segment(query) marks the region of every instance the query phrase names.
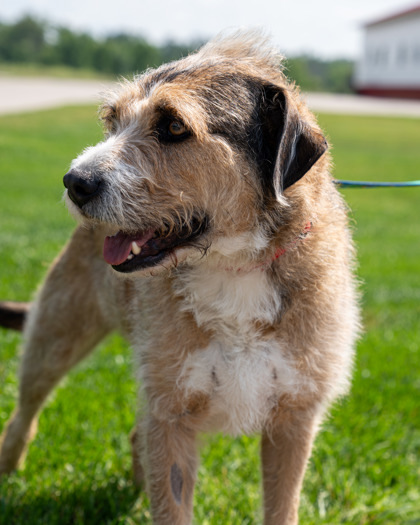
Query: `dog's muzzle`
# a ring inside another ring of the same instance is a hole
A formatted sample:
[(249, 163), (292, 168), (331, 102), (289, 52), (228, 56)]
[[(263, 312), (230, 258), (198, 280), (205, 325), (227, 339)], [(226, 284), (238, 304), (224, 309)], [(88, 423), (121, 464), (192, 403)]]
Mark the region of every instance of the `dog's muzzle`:
[(101, 181), (97, 176), (87, 175), (80, 171), (72, 169), (64, 176), (63, 181), (64, 185), (67, 189), (69, 198), (79, 207), (81, 208), (93, 198), (99, 194), (101, 187)]

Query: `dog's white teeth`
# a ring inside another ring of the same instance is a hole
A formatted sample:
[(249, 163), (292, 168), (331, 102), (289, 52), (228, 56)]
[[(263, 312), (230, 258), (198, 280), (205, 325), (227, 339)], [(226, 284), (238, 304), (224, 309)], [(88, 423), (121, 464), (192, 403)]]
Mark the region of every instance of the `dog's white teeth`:
[(128, 260), (128, 261), (133, 259), (134, 255), (130, 253), (127, 258), (126, 260)]
[(136, 255), (139, 255), (141, 252), (141, 248), (134, 240), (132, 243), (132, 249), (131, 247), (132, 252)]

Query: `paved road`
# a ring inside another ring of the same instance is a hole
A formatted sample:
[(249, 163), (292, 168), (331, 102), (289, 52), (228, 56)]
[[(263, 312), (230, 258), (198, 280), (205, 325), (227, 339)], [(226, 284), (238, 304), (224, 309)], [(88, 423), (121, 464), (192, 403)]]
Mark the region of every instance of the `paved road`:
[(412, 100), (403, 100), (350, 95), (321, 93), (308, 93), (303, 95), (313, 112), (342, 114), (377, 115), (400, 116), (415, 118), (420, 118), (420, 101)]
[[(103, 81), (97, 81), (19, 77), (0, 76), (0, 114), (7, 114), (75, 104), (96, 103), (100, 100), (100, 94), (110, 88), (114, 84)], [(403, 116), (414, 118), (420, 118), (420, 101), (412, 101), (374, 98), (349, 95), (338, 95), (322, 93), (308, 93), (304, 95), (310, 108), (316, 112), (344, 114), (381, 115)]]
[(95, 104), (99, 102), (101, 92), (105, 91), (110, 88), (113, 84), (105, 81), (61, 79), (18, 77), (0, 76), (0, 114), (9, 114), (55, 107), (66, 105), (71, 105), (93, 103)]

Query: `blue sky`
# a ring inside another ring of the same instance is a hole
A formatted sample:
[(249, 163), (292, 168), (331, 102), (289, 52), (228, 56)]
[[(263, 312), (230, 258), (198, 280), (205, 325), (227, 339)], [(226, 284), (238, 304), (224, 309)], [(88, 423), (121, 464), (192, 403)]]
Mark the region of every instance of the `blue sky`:
[(362, 27), (364, 23), (413, 6), (414, 1), (398, 0), (353, 0), (349, 1), (331, 0), (156, 0), (75, 0), (64, 2), (55, 0), (11, 0), (0, 2), (0, 21), (10, 22), (27, 13), (80, 30), (89, 31), (97, 36), (120, 31), (126, 31), (143, 35), (155, 43), (161, 43), (169, 39), (186, 42), (192, 39), (208, 39), (224, 29), (242, 27), (261, 27), (270, 35), (284, 54), (291, 55), (304, 52), (330, 58), (342, 56), (356, 58), (360, 52), (362, 44)]

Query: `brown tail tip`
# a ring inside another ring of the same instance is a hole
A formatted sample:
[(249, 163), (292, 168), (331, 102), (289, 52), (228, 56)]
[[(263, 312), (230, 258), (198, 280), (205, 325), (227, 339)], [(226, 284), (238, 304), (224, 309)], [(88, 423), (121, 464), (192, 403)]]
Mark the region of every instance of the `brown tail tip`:
[(11, 329), (19, 331), (23, 330), (24, 325), (31, 303), (19, 302), (14, 302), (7, 301), (3, 302), (0, 302), (0, 326)]

